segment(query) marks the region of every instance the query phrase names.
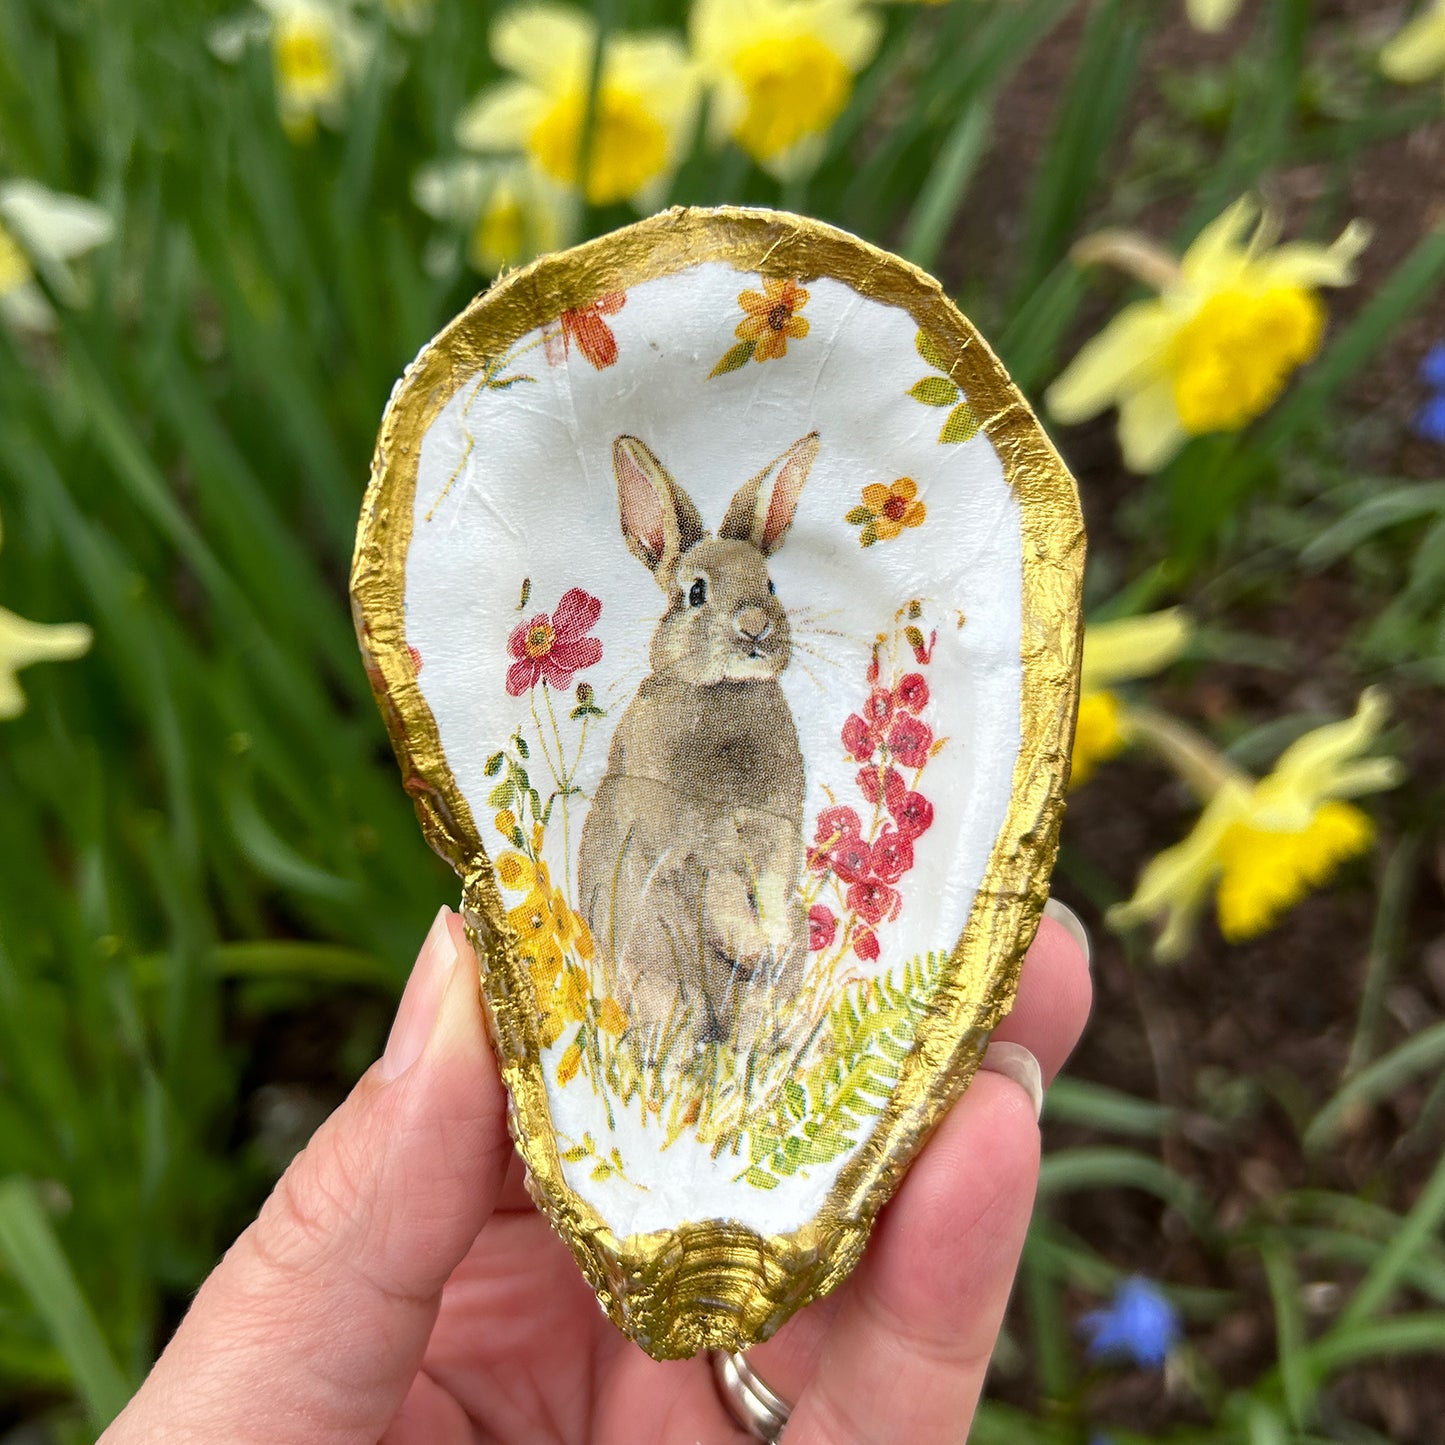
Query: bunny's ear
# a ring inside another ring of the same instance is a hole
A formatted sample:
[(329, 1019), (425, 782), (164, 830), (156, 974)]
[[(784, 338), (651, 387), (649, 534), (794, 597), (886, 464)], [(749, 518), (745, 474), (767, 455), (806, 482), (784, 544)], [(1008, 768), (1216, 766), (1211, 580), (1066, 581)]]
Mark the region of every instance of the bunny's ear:
[(665, 590), (671, 590), (673, 570), (681, 553), (704, 535), (698, 510), (643, 441), (625, 434), (614, 441), (613, 459), (618, 488), (622, 530), (629, 549), (653, 572)]
[(796, 442), (737, 491), (719, 530), (719, 537), (752, 542), (764, 555), (771, 555), (781, 544), (792, 522), (803, 485), (818, 454), (820, 442), (818, 432), (812, 432)]

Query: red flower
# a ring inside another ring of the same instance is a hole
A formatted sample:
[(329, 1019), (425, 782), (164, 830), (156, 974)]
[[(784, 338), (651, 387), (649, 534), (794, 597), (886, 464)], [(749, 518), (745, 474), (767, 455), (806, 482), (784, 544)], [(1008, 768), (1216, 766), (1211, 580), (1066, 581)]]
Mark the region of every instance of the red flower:
[(601, 640), (586, 635), (600, 616), (601, 601), (579, 588), (572, 588), (564, 594), (552, 616), (542, 613), (515, 628), (509, 639), (508, 650), (514, 661), (507, 671), (506, 688), (511, 696), (520, 696), (542, 679), (558, 689), (569, 688), (574, 674), (597, 663), (603, 654)]
[(885, 731), (894, 711), (894, 696), (886, 689), (876, 688), (872, 692), (863, 709), (863, 716), (874, 736), (881, 738)]
[(866, 761), (872, 757), (876, 747), (876, 738), (863, 717), (855, 713), (850, 715), (843, 726), (842, 739), (844, 746), (852, 757), (859, 761)]
[(547, 332), (544, 336), (544, 349), (548, 363), (554, 366), (563, 363), (574, 342), (585, 359), (596, 369), (601, 370), (614, 364), (618, 358), (618, 345), (614, 334), (602, 317), (617, 314), (627, 301), (625, 292), (605, 292), (595, 300), (580, 307), (564, 310), (559, 317), (560, 332)]
[(896, 918), (901, 907), (901, 897), (895, 889), (876, 879), (860, 879), (848, 888), (846, 898), (849, 908), (870, 924), (875, 925), (886, 919)]
[(891, 766), (885, 769), (875, 765), (860, 769), (856, 777), (856, 782), (865, 799), (871, 804), (877, 804), (881, 794), (887, 807), (891, 810), (899, 803), (907, 790), (903, 776)]
[(837, 921), (831, 910), (822, 904), (816, 904), (810, 908), (808, 915), (809, 933), (809, 947), (811, 951), (820, 951), (831, 946), (835, 938), (837, 926)]
[(827, 865), (840, 880), (846, 883), (861, 881), (867, 877), (870, 865), (870, 845), (857, 832), (840, 838), (825, 854)]
[(917, 672), (903, 677), (895, 690), (895, 700), (899, 706), (914, 713), (921, 712), (929, 700), (929, 690), (925, 678)]
[(836, 859), (841, 855), (845, 869), (850, 867), (856, 853), (860, 848), (866, 860), (867, 845), (862, 843), (860, 835), (860, 819), (855, 809), (845, 806), (836, 806), (824, 810), (818, 817), (815, 832), (815, 848), (809, 855), (809, 867), (822, 872), (831, 867), (836, 869)]
[(911, 768), (922, 768), (927, 761), (930, 747), (933, 739), (930, 727), (912, 714), (898, 715), (888, 734), (888, 745), (893, 755), (903, 766)]
[(933, 807), (930, 801), (918, 792), (910, 791), (905, 794), (896, 806), (890, 805), (889, 811), (901, 836), (911, 841), (919, 836), (929, 828), (933, 820)]
[(865, 926), (860, 926), (855, 932), (852, 943), (853, 950), (858, 957), (866, 961), (874, 961), (879, 957), (880, 949), (876, 936), (872, 930)]
[(418, 675), (422, 669), (423, 662), (422, 657), (418, 649), (413, 645), (408, 644), (407, 649), (413, 665), (413, 670)]
[(874, 842), (870, 852), (870, 867), (873, 874), (884, 883), (893, 884), (913, 866), (912, 839), (894, 830), (885, 828)]

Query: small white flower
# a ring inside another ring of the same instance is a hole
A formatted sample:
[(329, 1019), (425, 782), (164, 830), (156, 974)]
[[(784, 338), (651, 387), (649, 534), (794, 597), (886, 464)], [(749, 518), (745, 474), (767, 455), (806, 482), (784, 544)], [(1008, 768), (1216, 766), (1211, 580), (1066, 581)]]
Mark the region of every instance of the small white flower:
[(52, 308), (36, 277), (40, 274), (67, 304), (77, 304), (84, 299), (84, 289), (68, 263), (110, 240), (114, 231), (113, 221), (105, 210), (79, 197), (54, 192), (26, 178), (0, 182), (0, 315), (14, 327), (31, 330), (46, 330), (55, 322)]
[(413, 180), (413, 197), (419, 207), (435, 219), (466, 229), (466, 259), (475, 270), (488, 276), (564, 245), (572, 229), (575, 207), (571, 194), (524, 160), (465, 157), (424, 167)]

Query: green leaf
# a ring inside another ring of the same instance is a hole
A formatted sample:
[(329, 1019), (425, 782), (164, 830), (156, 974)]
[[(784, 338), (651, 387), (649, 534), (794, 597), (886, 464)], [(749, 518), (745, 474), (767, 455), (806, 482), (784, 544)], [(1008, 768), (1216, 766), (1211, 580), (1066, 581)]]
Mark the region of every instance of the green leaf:
[(26, 1178), (12, 1177), (0, 1182), (0, 1256), (24, 1289), (66, 1363), (97, 1431), (103, 1429), (124, 1408), (132, 1390), (112, 1355), (92, 1309), (79, 1284), (32, 1183)]
[(498, 810), (510, 808), (514, 802), (515, 792), (511, 778), (507, 778), (492, 789), (488, 796), (488, 803), (491, 808)]
[(737, 370), (744, 365), (752, 358), (756, 348), (756, 341), (743, 341), (731, 348), (718, 362), (709, 374), (709, 379)]
[(938, 376), (930, 376), (917, 381), (909, 390), (908, 395), (926, 405), (937, 407), (952, 406), (959, 401), (960, 390), (949, 378)]
[(939, 440), (941, 444), (963, 443), (971, 439), (979, 432), (979, 422), (968, 402), (961, 402), (950, 414), (940, 432)]
[(504, 761), (504, 754), (499, 751), (490, 756), (485, 765), (484, 771), (486, 776), (495, 776), (500, 770)]
[(866, 547), (875, 544), (879, 539), (873, 523), (871, 521), (861, 532), (859, 537), (860, 545)]
[(938, 371), (947, 372), (951, 366), (950, 359), (921, 328), (917, 333), (915, 343), (918, 353), (928, 365)]
[(530, 758), (530, 748), (525, 738), (519, 732), (516, 738), (517, 749), (522, 759), (527, 760)]
[(850, 510), (845, 516), (845, 521), (853, 525), (862, 525), (872, 521), (875, 514), (865, 505), (860, 505)]
[(756, 1187), (766, 1189), (775, 1189), (781, 1181), (758, 1166), (754, 1165), (747, 1169), (743, 1175), (744, 1181)]

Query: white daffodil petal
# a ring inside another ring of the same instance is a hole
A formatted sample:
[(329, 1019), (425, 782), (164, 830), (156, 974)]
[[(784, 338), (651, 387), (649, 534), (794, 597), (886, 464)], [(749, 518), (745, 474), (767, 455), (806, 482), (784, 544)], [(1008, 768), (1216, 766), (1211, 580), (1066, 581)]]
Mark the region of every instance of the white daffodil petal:
[(1186, 0), (1186, 13), (1192, 26), (1202, 32), (1212, 34), (1222, 32), (1238, 13), (1242, 0)]
[(1411, 83), (1426, 79), (1445, 69), (1445, 0), (1438, 0), (1434, 6), (1408, 23), (1382, 48), (1379, 58), (1380, 70), (1389, 78), (1400, 82)]
[(1119, 403), (1118, 435), (1125, 465), (1135, 473), (1146, 474), (1158, 471), (1172, 458), (1187, 438), (1175, 403), (1171, 378), (1164, 377), (1125, 397)]
[(1327, 247), (1307, 242), (1295, 242), (1279, 246), (1259, 263), (1268, 272), (1270, 283), (1306, 287), (1351, 285), (1355, 279), (1354, 263), (1373, 238), (1372, 228), (1361, 220), (1352, 220), (1334, 243)]
[(1157, 377), (1164, 364), (1164, 355), (1175, 328), (1165, 305), (1153, 299), (1127, 305), (1095, 336), (1088, 341), (1046, 392), (1045, 403), (1052, 417), (1065, 424), (1081, 422), (1102, 411), (1142, 383)]
[(502, 14), (491, 27), (491, 53), (501, 66), (543, 88), (584, 87), (591, 69), (597, 37), (596, 23), (582, 11), (566, 5), (546, 3), (523, 4)]
[(467, 157), (447, 162), (435, 163), (422, 167), (415, 175), (412, 185), (412, 197), (419, 208), (435, 219), (450, 222), (464, 222), (474, 218), (486, 192), (489, 167), (487, 163), (479, 159)]
[(1178, 657), (1191, 636), (1192, 622), (1185, 609), (1177, 607), (1148, 615), (1091, 624), (1086, 628), (1081, 669), (1081, 688), (1085, 691), (1100, 690), (1116, 682), (1153, 675)]
[(33, 279), (0, 293), (0, 314), (8, 324), (18, 330), (40, 332), (52, 330), (57, 319), (54, 310), (40, 286)]
[(64, 261), (85, 253), (110, 240), (114, 233), (114, 221), (104, 209), (80, 197), (55, 192), (27, 179), (17, 179), (0, 186), (0, 217), (32, 257), (39, 261)]
[(517, 149), (524, 145), (545, 109), (547, 99), (534, 85), (524, 80), (505, 80), (484, 92), (463, 111), (456, 122), (456, 139), (463, 147), (478, 151), (497, 151)]

